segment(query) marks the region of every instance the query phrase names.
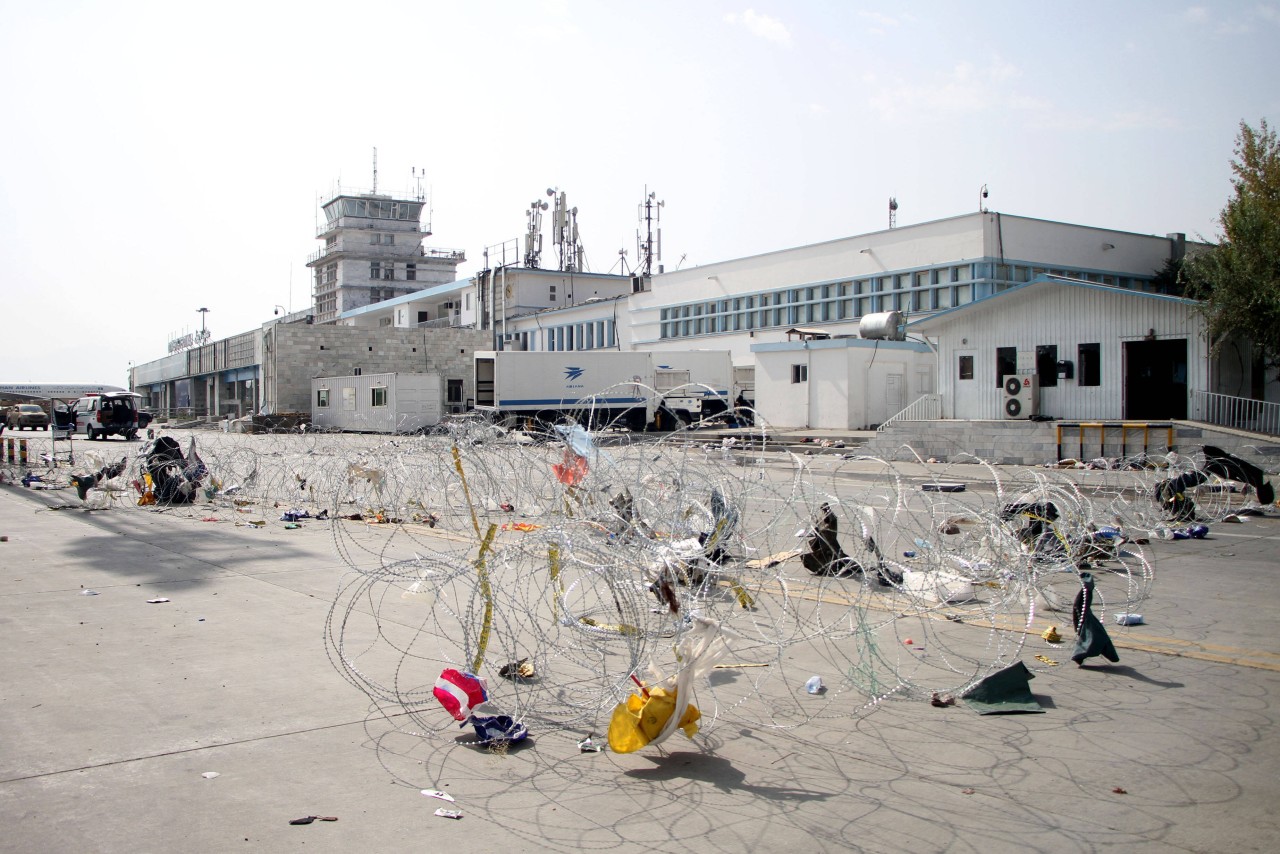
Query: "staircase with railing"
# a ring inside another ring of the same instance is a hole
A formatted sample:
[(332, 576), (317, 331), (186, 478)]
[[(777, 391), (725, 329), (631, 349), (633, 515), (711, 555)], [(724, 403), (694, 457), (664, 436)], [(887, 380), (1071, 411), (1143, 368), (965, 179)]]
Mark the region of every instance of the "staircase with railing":
[(1214, 425), (1273, 436), (1280, 436), (1280, 403), (1244, 398), (1197, 390), (1191, 392), (1190, 419)]
[(882, 431), (887, 427), (900, 422), (925, 421), (939, 420), (942, 416), (941, 394), (926, 394), (918, 398), (901, 411), (893, 415), (878, 426), (877, 430)]

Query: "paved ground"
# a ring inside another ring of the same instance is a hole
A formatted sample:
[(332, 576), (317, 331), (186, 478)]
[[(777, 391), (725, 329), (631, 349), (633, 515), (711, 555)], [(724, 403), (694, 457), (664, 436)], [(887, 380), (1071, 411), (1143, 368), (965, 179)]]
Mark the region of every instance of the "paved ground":
[[(917, 699), (890, 699), (869, 715), (824, 717), (792, 730), (721, 724), (705, 736), (626, 756), (578, 752), (578, 732), (545, 731), (503, 755), (405, 732), (404, 721), (382, 716), (329, 664), (324, 647), (325, 618), (342, 574), (329, 523), (308, 523), (300, 530), (238, 528), (142, 511), (49, 510), (73, 496), (0, 485), (0, 638), (0, 851), (320, 850), (591, 851), (1093, 851), (1273, 851), (1280, 836), (1280, 755), (1273, 710), (1280, 695), (1280, 638), (1275, 629), (1280, 518), (1216, 526), (1208, 539), (1153, 544), (1158, 578), (1143, 627), (1110, 629), (1122, 655), (1120, 665), (1042, 669), (1031, 685), (1047, 714), (980, 717), (962, 706), (937, 708)], [(455, 822), (431, 815), (439, 803), (418, 794), (424, 787), (448, 790), (466, 816)], [(308, 815), (338, 816), (338, 821), (291, 827), (288, 820)], [(1068, 656), (1034, 640), (1025, 652)]]

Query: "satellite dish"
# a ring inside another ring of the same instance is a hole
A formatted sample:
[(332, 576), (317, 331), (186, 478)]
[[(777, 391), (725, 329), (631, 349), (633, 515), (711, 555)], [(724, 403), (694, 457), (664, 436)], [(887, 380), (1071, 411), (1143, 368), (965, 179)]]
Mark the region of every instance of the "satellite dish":
[(541, 202), (539, 206), (541, 210), (547, 210), (549, 206), (547, 202), (543, 201), (544, 202)]
[(551, 197), (555, 195), (555, 192), (553, 188), (548, 188), (546, 191), (546, 196)]

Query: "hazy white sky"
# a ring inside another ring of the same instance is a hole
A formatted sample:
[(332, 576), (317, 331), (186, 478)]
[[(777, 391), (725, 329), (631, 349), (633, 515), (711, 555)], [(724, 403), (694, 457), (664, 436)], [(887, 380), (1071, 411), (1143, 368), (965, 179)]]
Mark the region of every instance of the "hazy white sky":
[(624, 247), (635, 257), (636, 208), (647, 185), (663, 199), (664, 264), (702, 264), (885, 228), (889, 196), (898, 198), (900, 226), (975, 211), (981, 185), (990, 185), (989, 207), (1006, 213), (1148, 233), (1217, 236), (1216, 216), (1231, 192), (1229, 162), (1239, 121), (1280, 123), (1280, 2), (966, 2), (606, 2), (602, 0), (283, 2), (92, 2), (0, 0), (0, 294), (0, 381), (126, 382), (128, 364), (161, 358), (171, 337), (200, 327), (200, 306), (215, 338), (246, 331), (271, 318), (275, 304), (299, 310), (308, 304), (318, 198), (337, 187), (368, 188), (377, 147), (380, 192), (408, 191), (413, 167), (426, 170), (434, 204), (432, 246), (466, 251), (464, 274), (476, 270), (484, 247), (519, 236), (528, 204), (556, 185), (577, 208), (589, 269), (607, 273)]

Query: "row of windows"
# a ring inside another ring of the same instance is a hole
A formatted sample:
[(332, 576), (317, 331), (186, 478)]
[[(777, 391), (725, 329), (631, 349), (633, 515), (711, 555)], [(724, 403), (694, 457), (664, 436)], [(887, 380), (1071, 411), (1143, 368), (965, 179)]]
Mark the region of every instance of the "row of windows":
[[(370, 280), (396, 280), (396, 265), (389, 261), (370, 261)], [(416, 281), (416, 263), (411, 262), (405, 264), (404, 276), (406, 281)]]
[[(1075, 363), (1058, 360), (1058, 345), (1037, 345), (1035, 362), (1039, 387), (1057, 387), (1059, 379), (1075, 379), (1078, 386), (1101, 386), (1101, 343), (1082, 343), (1077, 346)], [(995, 382), (997, 387), (1001, 387), (1004, 377), (1017, 373), (1017, 347), (997, 347), (995, 356)], [(958, 380), (974, 380), (974, 356), (969, 354), (958, 355)]]
[(560, 351), (573, 351), (616, 348), (617, 344), (615, 322), (611, 319), (605, 319), (545, 328), (539, 331), (517, 333), (515, 338), (524, 350)]
[(906, 312), (936, 311), (959, 306), (1045, 274), (1071, 277), (1115, 286), (1144, 289), (1150, 286), (1149, 280), (1085, 272), (1006, 264), (973, 263), (817, 285), (782, 289), (763, 293), (669, 307), (660, 310), (660, 337), (667, 339), (814, 323), (854, 320), (870, 314), (892, 310)]

